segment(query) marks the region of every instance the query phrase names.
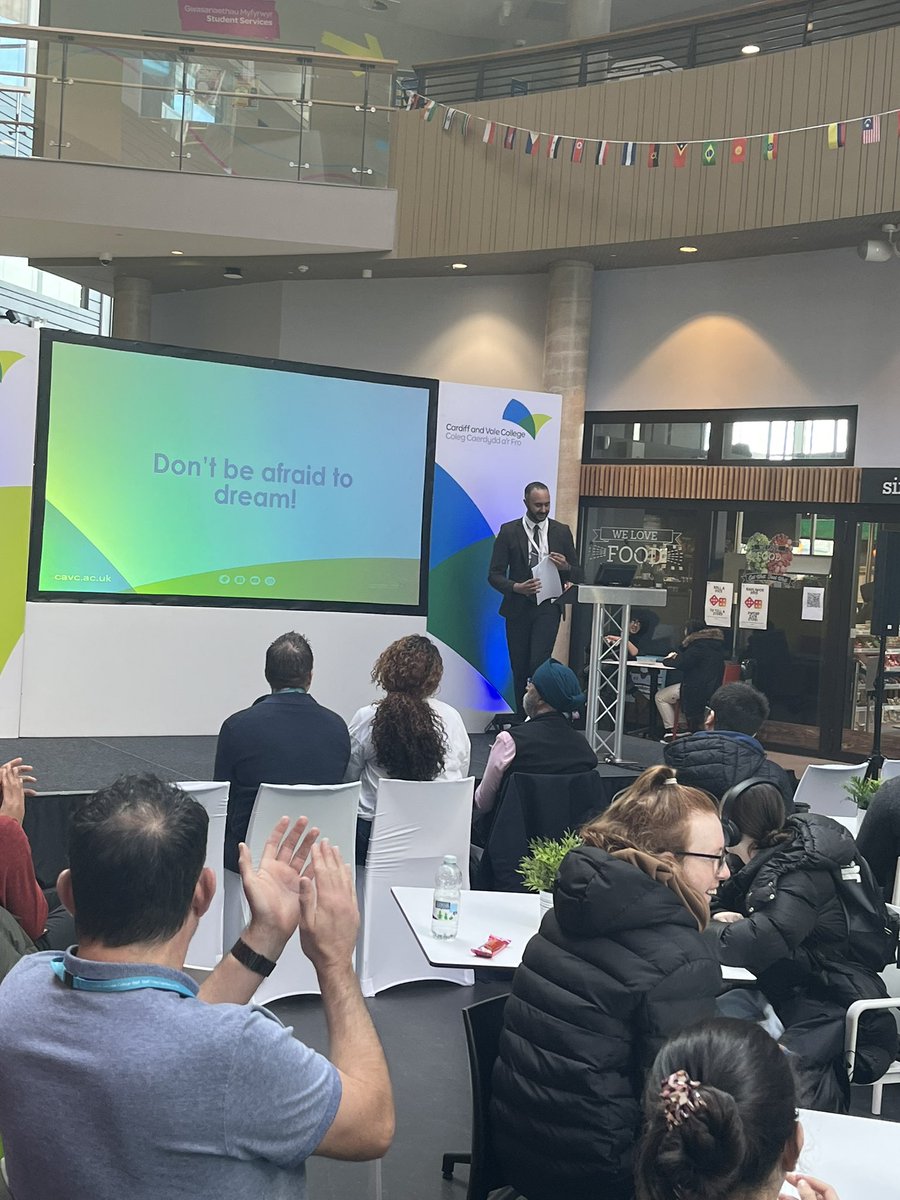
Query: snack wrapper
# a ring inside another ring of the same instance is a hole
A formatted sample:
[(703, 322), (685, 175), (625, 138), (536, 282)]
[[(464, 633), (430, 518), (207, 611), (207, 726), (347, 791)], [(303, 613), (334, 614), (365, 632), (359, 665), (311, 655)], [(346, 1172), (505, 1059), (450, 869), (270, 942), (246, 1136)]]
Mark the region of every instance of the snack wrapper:
[(477, 957), (490, 959), (494, 957), (507, 946), (510, 944), (510, 940), (499, 938), (491, 934), (486, 941), (482, 945), (472, 948), (471, 953)]

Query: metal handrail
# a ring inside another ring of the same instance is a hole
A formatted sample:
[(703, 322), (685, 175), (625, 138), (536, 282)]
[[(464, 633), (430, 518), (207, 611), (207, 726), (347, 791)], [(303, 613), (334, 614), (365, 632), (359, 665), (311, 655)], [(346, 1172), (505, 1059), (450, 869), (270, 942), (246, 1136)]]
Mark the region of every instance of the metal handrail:
[(0, 36), (3, 40), (19, 38), (25, 41), (46, 41), (108, 49), (134, 49), (147, 58), (147, 51), (171, 54), (178, 58), (201, 56), (205, 58), (251, 59), (267, 63), (326, 67), (330, 69), (357, 71), (361, 69), (377, 73), (393, 74), (398, 65), (396, 61), (363, 56), (355, 57), (298, 48), (264, 46), (257, 43), (210, 41), (201, 38), (192, 40), (189, 36), (175, 38), (152, 35), (142, 36), (43, 26), (3, 24), (0, 28)]
[(592, 38), (424, 63), (413, 67), (418, 93), (443, 103), (496, 99), (533, 92), (558, 90), (728, 62), (740, 58), (743, 46), (752, 42), (763, 53), (780, 52), (900, 25), (900, 4), (895, 0), (759, 0), (729, 12), (662, 22)]

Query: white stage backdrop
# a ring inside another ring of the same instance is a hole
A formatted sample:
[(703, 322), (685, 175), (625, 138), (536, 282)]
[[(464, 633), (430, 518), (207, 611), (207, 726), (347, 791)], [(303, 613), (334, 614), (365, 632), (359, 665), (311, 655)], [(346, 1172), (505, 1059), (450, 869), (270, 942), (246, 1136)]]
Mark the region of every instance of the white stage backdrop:
[(486, 714), (509, 710), (513, 697), (504, 623), (498, 612), (501, 596), (486, 583), (494, 537), (503, 522), (523, 516), (523, 488), (531, 481), (546, 482), (554, 498), (557, 475), (561, 398), (555, 395), (444, 383), (440, 386), (430, 566), (428, 632), (440, 643), (446, 668), (440, 696), (461, 711), (470, 731), (482, 730)]
[[(0, 506), (8, 504), (19, 514), (16, 536), (18, 605), (0, 607), (0, 666), (6, 641), (17, 646), (0, 678), (0, 734), (7, 736), (110, 736), (215, 734), (224, 718), (266, 691), (262, 665), (266, 647), (281, 632), (295, 628), (311, 638), (316, 664), (312, 691), (318, 700), (346, 718), (373, 697), (370, 670), (380, 651), (395, 638), (426, 629), (426, 618), (310, 611), (82, 603), (29, 603), (25, 612), (24, 663), (21, 646), (36, 377), (36, 339), (29, 329), (31, 350), (8, 371), (10, 384), (21, 371), (16, 469), (0, 474)], [(506, 710), (512, 693), (503, 622), (497, 612), (501, 596), (489, 588), (486, 577), (494, 535), (504, 521), (521, 516), (523, 488), (530, 480), (544, 481), (555, 493), (561, 404), (559, 396), (441, 383), (437, 441), (427, 631), (440, 644), (446, 668), (440, 696), (461, 711), (471, 732), (483, 727), (486, 713)], [(0, 384), (0, 402), (8, 402), (6, 378)], [(14, 527), (0, 520), (1, 540)]]

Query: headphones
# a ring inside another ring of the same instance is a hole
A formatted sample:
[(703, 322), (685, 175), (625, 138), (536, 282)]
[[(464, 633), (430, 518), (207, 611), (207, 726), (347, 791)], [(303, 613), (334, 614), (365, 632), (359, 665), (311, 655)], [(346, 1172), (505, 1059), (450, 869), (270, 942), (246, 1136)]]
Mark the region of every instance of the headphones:
[(735, 784), (726, 791), (721, 800), (719, 812), (725, 838), (726, 848), (737, 845), (744, 835), (732, 818), (733, 805), (737, 798), (750, 788), (760, 785), (772, 785), (771, 779), (754, 776)]

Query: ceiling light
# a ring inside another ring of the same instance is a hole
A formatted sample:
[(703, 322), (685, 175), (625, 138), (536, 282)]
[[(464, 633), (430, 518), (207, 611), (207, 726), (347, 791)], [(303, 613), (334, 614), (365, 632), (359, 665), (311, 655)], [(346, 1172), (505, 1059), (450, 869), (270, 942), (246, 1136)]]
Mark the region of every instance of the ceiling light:
[(742, 47), (741, 53), (748, 56), (760, 53), (760, 46), (750, 43)]
[(692, 254), (697, 253), (699, 248), (695, 246), (687, 245), (683, 245), (679, 247), (679, 252), (686, 254)]
[(177, 249), (172, 249), (169, 253), (173, 256), (183, 256), (185, 252)]
[(242, 271), (240, 267), (234, 266), (227, 266), (223, 273), (225, 279), (232, 281), (242, 281)]
[(464, 262), (455, 262), (451, 264), (451, 269), (456, 270), (464, 270), (468, 268), (468, 264)]
[(301, 273), (305, 273), (309, 271), (309, 266), (306, 264), (299, 264), (296, 269)]

